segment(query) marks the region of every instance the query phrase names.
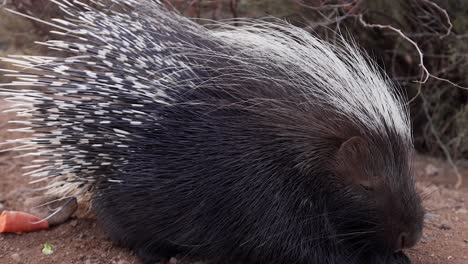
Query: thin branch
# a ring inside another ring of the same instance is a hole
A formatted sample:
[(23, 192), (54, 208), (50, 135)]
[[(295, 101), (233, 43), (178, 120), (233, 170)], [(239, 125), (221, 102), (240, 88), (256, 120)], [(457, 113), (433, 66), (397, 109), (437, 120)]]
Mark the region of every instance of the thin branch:
[(446, 18), (446, 21), (449, 26), (445, 34), (446, 35), (444, 35), (440, 37), (441, 39), (449, 35), (450, 34), (453, 27), (453, 25), (448, 14), (446, 10), (440, 7), (440, 6), (433, 2), (429, 0), (421, 0), (423, 1), (428, 4), (429, 4), (440, 12), (443, 13), (445, 18)]
[(374, 28), (385, 29), (390, 30), (396, 33), (401, 37), (411, 44), (415, 49), (419, 56), (419, 66), (422, 70), (420, 78), (418, 82), (421, 84), (425, 84), (429, 78), (433, 78), (440, 81), (446, 82), (453, 85), (458, 88), (468, 90), (468, 88), (455, 83), (447, 79), (436, 76), (430, 73), (426, 67), (424, 63), (424, 56), (417, 43), (406, 35), (400, 30), (390, 25), (374, 24), (370, 24), (364, 21), (362, 13), (357, 16), (359, 21), (364, 27), (369, 28)]
[(468, 87), (462, 86), (447, 79), (436, 76), (435, 76), (431, 74), (430, 77), (437, 80), (448, 83), (458, 88), (463, 89), (468, 89)]
[[(318, 27), (327, 27), (333, 24), (336, 24), (338, 28), (340, 24), (343, 20), (356, 16), (354, 13), (357, 11), (362, 1), (363, 0), (355, 0), (349, 4), (337, 5), (331, 5), (334, 7), (328, 15), (325, 15), (322, 11), (328, 9), (325, 7), (330, 7), (330, 5), (324, 5), (320, 8), (311, 7), (302, 3), (298, 3), (301, 0), (296, 0), (294, 1), (300, 5), (300, 6), (307, 7), (316, 11), (324, 20), (316, 22), (312, 22), (308, 19), (301, 13), (301, 17), (307, 22), (308, 27), (314, 30)], [(338, 16), (338, 9), (346, 7), (351, 7), (349, 10), (345, 11), (345, 14), (341, 16)]]
[(444, 153), (448, 162), (452, 168), (455, 174), (457, 179), (454, 187), (457, 189), (461, 187), (463, 180), (462, 176), (459, 171), (457, 166), (454, 162), (451, 156), (449, 151), (446, 146), (442, 141), (433, 123), (433, 121), (428, 109), (428, 103), (424, 95), (421, 92), (421, 97), (423, 104), (423, 109), (429, 124), (432, 135), (435, 137), (437, 143)]
[(336, 5), (330, 4), (326, 4), (322, 3), (321, 5), (317, 6), (313, 6), (306, 4), (303, 3), (302, 0), (294, 0), (295, 3), (302, 7), (313, 10), (320, 11), (330, 9), (342, 8), (349, 7), (355, 4), (358, 0), (354, 0), (348, 3), (340, 4), (334, 4)]
[(419, 56), (419, 65), (417, 66), (421, 67), (422, 71), (419, 82), (422, 83), (426, 83), (430, 76), (430, 74), (424, 64), (424, 56), (419, 47), (417, 43), (404, 34), (401, 30), (394, 27), (390, 25), (372, 24), (367, 23), (363, 18), (363, 14), (361, 14), (357, 16), (359, 21), (364, 27), (368, 28), (372, 28), (387, 29), (392, 31), (396, 33), (401, 37), (411, 44), (416, 50)]

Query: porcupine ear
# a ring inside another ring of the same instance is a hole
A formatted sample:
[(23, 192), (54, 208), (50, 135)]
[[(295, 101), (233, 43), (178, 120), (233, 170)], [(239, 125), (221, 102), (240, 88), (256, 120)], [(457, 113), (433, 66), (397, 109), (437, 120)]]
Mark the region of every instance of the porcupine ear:
[(370, 155), (368, 143), (361, 137), (357, 136), (354, 136), (343, 142), (337, 152), (335, 157), (335, 161), (336, 171), (338, 174), (337, 176), (345, 180), (346, 183), (350, 184), (359, 185), (367, 189), (372, 188), (372, 183), (368, 173), (366, 171), (366, 164), (371, 161), (368, 160)]

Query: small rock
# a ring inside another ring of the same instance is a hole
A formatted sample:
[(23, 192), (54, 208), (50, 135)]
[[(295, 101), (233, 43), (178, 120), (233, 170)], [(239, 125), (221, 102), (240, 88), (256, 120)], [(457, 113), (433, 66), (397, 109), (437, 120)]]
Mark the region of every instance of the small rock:
[(15, 253), (11, 255), (11, 257), (14, 261), (19, 263), (21, 260), (20, 255), (17, 253)]
[(58, 225), (68, 220), (71, 216), (78, 208), (77, 199), (73, 197), (66, 199), (60, 199), (54, 196), (36, 196), (32, 197), (25, 201), (25, 206), (29, 207), (29, 211), (33, 214), (41, 218), (48, 218), (49, 225)]
[(177, 259), (173, 257), (171, 259), (170, 257), (169, 264), (177, 264)]
[(428, 241), (429, 240), (427, 236), (423, 234), (421, 238), (420, 243), (427, 243)]
[(450, 260), (455, 258), (452, 256), (448, 256), (447, 259)]
[(461, 208), (457, 210), (456, 213), (459, 214), (468, 214), (468, 210), (464, 208)]
[(432, 164), (428, 164), (425, 168), (425, 174), (428, 176), (434, 176), (438, 175), (440, 170), (436, 166)]
[(450, 230), (451, 228), (451, 226), (450, 225), (446, 223), (442, 223), (439, 227), (440, 229), (445, 230)]
[(432, 221), (437, 219), (438, 217), (439, 219), (439, 214), (431, 213), (426, 213), (424, 217), (426, 221)]
[(75, 219), (71, 221), (70, 224), (72, 227), (76, 227), (78, 225), (78, 221)]

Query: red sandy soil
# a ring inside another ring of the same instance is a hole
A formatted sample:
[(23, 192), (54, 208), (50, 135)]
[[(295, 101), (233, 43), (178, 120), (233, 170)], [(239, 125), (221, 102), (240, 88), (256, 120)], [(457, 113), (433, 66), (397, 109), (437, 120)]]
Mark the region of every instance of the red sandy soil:
[[(458, 167), (465, 178), (463, 187), (457, 190), (452, 188), (455, 177), (450, 167), (445, 162), (435, 159), (419, 156), (414, 164), (418, 180), (418, 187), (423, 195), (427, 197), (424, 202), (427, 212), (423, 239), (415, 248), (407, 250), (414, 264), (434, 264), (439, 263), (468, 264), (468, 161), (460, 162)], [(17, 263), (37, 263), (46, 264), (50, 263), (91, 264), (122, 264), (139, 263), (137, 258), (129, 251), (112, 244), (103, 233), (93, 218), (81, 215), (73, 217), (70, 221), (48, 230), (19, 235), (13, 234), (0, 234), (0, 264)], [(28, 179), (20, 176), (22, 167), (29, 162), (25, 159), (13, 159), (14, 152), (0, 153), (0, 210), (25, 210), (25, 201), (31, 194), (27, 185)], [(6, 121), (13, 115), (2, 115), (0, 119), (0, 142), (14, 136), (6, 133)], [(53, 254), (45, 256), (41, 253), (44, 243), (50, 243), (53, 247)], [(0, 101), (0, 111), (6, 107), (5, 101)], [(175, 259), (171, 259), (171, 263), (179, 262)]]

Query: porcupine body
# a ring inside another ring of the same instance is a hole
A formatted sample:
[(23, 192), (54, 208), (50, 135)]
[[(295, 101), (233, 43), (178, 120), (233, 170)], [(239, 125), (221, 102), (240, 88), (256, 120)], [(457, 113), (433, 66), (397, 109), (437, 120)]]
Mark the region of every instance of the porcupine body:
[(284, 22), (240, 21), (241, 27), (218, 24), (218, 29), (210, 30), (167, 10), (158, 3), (147, 1), (113, 1), (121, 11), (99, 11), (83, 4), (63, 0), (57, 2), (70, 19), (53, 21), (54, 33), (67, 36), (62, 40), (51, 40), (42, 44), (64, 51), (64, 57), (39, 57), (27, 56), (5, 59), (24, 68), (12, 74), (19, 79), (3, 86), (37, 86), (34, 90), (3, 90), (17, 105), (12, 108), (21, 116), (30, 116), (28, 129), (32, 136), (21, 141), (20, 149), (34, 148), (28, 155), (38, 156), (29, 175), (48, 181), (49, 192), (64, 196), (90, 194), (98, 220), (113, 240), (134, 250), (147, 262), (179, 254), (203, 258), (216, 263), (406, 263), (410, 261), (398, 249), (415, 245), (421, 233), (423, 210), (415, 189), (410, 167), (412, 141), (407, 110), (390, 83), (354, 46), (345, 42), (332, 45)]

